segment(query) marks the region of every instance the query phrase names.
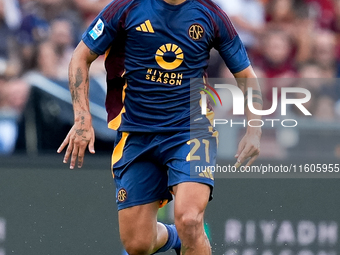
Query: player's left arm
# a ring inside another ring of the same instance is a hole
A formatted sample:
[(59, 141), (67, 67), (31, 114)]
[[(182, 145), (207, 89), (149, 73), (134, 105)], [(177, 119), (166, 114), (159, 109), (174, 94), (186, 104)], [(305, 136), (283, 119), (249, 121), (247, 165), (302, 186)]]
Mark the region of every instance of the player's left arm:
[[(251, 65), (245, 48), (232, 23), (226, 13), (216, 5), (215, 10), (211, 14), (214, 19), (214, 32), (215, 36), (213, 42), (213, 46), (218, 50), (226, 65), (233, 74), (237, 81), (238, 85), (243, 92), (247, 100), (247, 91), (250, 86), (253, 90), (253, 104), (256, 109), (262, 109), (262, 102), (260, 88), (255, 74)], [(240, 142), (238, 148), (236, 155), (237, 161), (235, 165), (238, 167), (248, 159), (249, 159), (247, 166), (251, 165), (257, 158), (260, 152), (260, 146), (261, 128), (257, 127), (250, 127), (248, 124), (247, 132)], [(246, 103), (245, 107), (248, 120), (260, 119), (261, 118), (250, 112)]]
[[(247, 92), (248, 88), (252, 88), (252, 100), (254, 108), (258, 110), (262, 110), (263, 103), (262, 98), (261, 90), (255, 73), (254, 72), (253, 68), (250, 66), (240, 72), (234, 73), (234, 77), (236, 78), (238, 86), (243, 92), (245, 96), (245, 107), (246, 115), (248, 120), (261, 120), (261, 116), (256, 115), (249, 110), (247, 102), (248, 102), (249, 96)], [(260, 152), (260, 140), (262, 132), (261, 127), (252, 127), (248, 125), (246, 133), (240, 142), (238, 146), (237, 152), (235, 156), (237, 159), (235, 166), (239, 167), (243, 163), (249, 158), (250, 158), (246, 166), (250, 166), (258, 157)]]

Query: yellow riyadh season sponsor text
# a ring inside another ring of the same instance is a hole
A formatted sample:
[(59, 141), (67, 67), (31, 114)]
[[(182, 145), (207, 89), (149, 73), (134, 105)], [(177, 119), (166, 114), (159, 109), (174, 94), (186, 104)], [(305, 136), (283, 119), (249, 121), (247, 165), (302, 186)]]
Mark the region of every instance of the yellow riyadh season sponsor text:
[(174, 73), (162, 72), (158, 70), (154, 69), (148, 69), (147, 72), (146, 76), (146, 80), (149, 80), (154, 82), (159, 83), (174, 85), (182, 85), (183, 74), (181, 73)]

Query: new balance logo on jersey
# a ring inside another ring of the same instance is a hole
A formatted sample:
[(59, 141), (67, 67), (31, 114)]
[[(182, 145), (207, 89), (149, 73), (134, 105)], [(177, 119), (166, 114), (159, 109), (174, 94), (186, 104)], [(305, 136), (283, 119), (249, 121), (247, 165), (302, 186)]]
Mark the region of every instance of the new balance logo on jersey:
[(135, 29), (138, 31), (150, 33), (155, 33), (150, 21), (151, 20), (148, 20), (146, 21)]

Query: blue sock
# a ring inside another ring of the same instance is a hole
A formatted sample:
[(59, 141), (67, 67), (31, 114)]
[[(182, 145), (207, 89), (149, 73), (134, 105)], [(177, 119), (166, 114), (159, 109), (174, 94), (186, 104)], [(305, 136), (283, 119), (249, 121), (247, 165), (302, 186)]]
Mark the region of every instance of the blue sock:
[(168, 239), (165, 245), (154, 253), (164, 252), (169, 250), (172, 249), (180, 249), (181, 247), (181, 243), (175, 225), (169, 225), (161, 223), (166, 227), (166, 228), (168, 232)]

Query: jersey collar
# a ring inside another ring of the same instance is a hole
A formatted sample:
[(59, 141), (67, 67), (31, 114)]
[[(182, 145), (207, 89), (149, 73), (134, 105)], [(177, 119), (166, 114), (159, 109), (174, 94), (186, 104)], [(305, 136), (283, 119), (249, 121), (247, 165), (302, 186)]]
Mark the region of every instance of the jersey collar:
[(156, 0), (156, 2), (157, 2), (162, 6), (167, 9), (174, 11), (176, 11), (180, 9), (184, 6), (191, 2), (193, 0), (187, 0), (184, 2), (178, 5), (173, 5), (168, 3), (163, 0)]

